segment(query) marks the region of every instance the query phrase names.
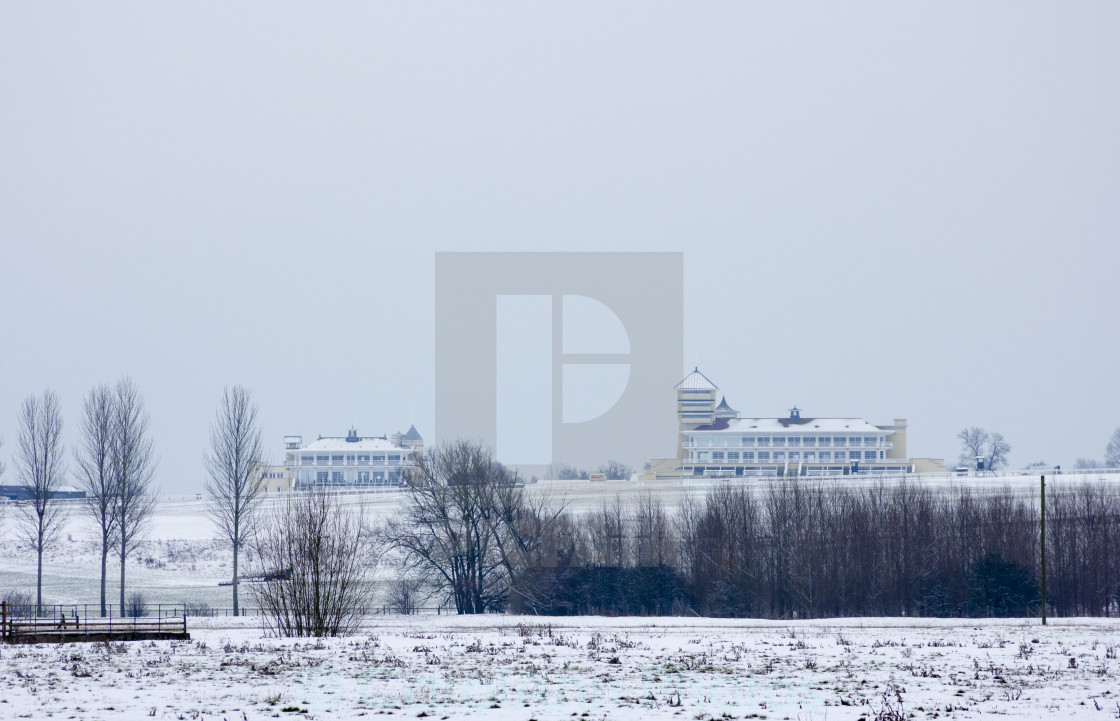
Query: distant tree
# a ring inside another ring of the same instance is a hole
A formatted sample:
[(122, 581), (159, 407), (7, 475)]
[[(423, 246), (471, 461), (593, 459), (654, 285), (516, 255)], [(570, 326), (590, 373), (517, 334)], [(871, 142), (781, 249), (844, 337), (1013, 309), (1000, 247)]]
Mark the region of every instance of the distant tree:
[(22, 405), (18, 420), (19, 427), (16, 454), (17, 473), (27, 502), (19, 507), (21, 512), (20, 522), (22, 534), (37, 554), (37, 575), (36, 614), (42, 613), (42, 554), (57, 542), (65, 521), (65, 510), (55, 497), (65, 477), (64, 447), (62, 441), (63, 423), (58, 395), (46, 389), (41, 395), (28, 397)]
[(1104, 462), (1107, 467), (1112, 468), (1120, 468), (1120, 427), (1118, 427), (1112, 435), (1105, 449)]
[(116, 524), (115, 543), (120, 565), (120, 608), (126, 608), (126, 559), (137, 548), (147, 532), (155, 509), (155, 500), (152, 484), (158, 465), (150, 432), (150, 419), (140, 392), (131, 379), (126, 377), (117, 382), (113, 392), (113, 420), (111, 449), (111, 462), (116, 508)]
[(569, 464), (560, 462), (554, 462), (547, 467), (545, 473), (548, 479), (555, 480), (589, 480), (590, 474), (585, 470), (579, 469)]
[(260, 505), (264, 498), (264, 488), (259, 479), (263, 453), (257, 408), (248, 390), (240, 386), (224, 389), (210, 433), (210, 450), (203, 458), (209, 477), (205, 485), (208, 496), (208, 511), (221, 533), (230, 544), (232, 552), (232, 586), (234, 615), (239, 614), (239, 557), (243, 546), (252, 533)]
[(1074, 469), (1079, 470), (1090, 470), (1100, 468), (1102, 467), (1101, 463), (1094, 459), (1078, 458), (1074, 465)]
[(1008, 464), (1008, 455), (1011, 450), (1011, 446), (999, 432), (992, 432), (989, 438), (986, 454), (986, 468), (990, 470), (997, 470), (1004, 467)]
[(633, 475), (633, 469), (629, 466), (614, 460), (610, 460), (599, 467), (599, 472), (605, 475), (608, 480), (627, 480)]
[(79, 428), (79, 441), (75, 451), (77, 486), (85, 492), (84, 510), (93, 521), (97, 528), (101, 557), (101, 576), (100, 593), (101, 615), (106, 616), (107, 559), (115, 544), (115, 535), (117, 528), (117, 497), (116, 480), (113, 474), (114, 402), (114, 393), (108, 385), (103, 384), (91, 389), (84, 401)]
[(985, 446), (989, 443), (990, 434), (980, 427), (970, 427), (961, 431), (958, 436), (961, 442), (962, 450), (959, 459), (959, 465), (975, 469), (977, 465), (977, 457), (985, 457)]
[(997, 470), (1007, 465), (1008, 457), (1011, 447), (1001, 434), (997, 432), (990, 433), (983, 428), (975, 427), (970, 427), (961, 431), (958, 435), (962, 449), (958, 464), (965, 467), (976, 469), (978, 458), (984, 460), (985, 470)]
[(425, 585), (423, 580), (409, 573), (401, 564), (397, 564), (396, 572), (389, 580), (386, 585), (384, 597), (384, 602), (393, 612), (404, 615), (415, 614), (430, 595), (425, 592)]

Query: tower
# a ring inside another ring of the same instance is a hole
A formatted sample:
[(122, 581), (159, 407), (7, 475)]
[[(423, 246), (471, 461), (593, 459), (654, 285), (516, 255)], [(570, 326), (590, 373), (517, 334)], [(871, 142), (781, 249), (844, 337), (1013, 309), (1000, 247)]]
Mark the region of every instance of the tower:
[(687, 457), (686, 440), (685, 432), (716, 421), (716, 398), (718, 387), (696, 368), (674, 387), (677, 393), (678, 436), (677, 449), (677, 458), (682, 460)]

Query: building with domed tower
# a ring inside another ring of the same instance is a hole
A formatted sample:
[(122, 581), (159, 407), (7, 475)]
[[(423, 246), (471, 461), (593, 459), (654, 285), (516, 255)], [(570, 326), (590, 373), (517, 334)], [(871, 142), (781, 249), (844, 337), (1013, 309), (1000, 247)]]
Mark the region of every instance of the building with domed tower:
[(700, 477), (719, 478), (839, 476), (857, 474), (894, 474), (947, 471), (941, 459), (907, 457), (907, 420), (897, 418), (891, 424), (876, 425), (857, 417), (829, 418), (811, 417), (795, 406), (783, 417), (745, 417), (731, 406), (715, 384), (697, 368), (676, 385), (678, 432), (675, 458), (651, 461), (649, 470), (642, 478)]

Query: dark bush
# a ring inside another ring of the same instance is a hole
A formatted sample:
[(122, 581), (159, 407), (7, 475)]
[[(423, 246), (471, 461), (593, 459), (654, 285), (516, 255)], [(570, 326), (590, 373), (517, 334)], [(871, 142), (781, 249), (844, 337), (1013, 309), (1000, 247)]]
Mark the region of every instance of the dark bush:
[(1031, 572), (1013, 563), (1005, 561), (999, 553), (991, 553), (973, 563), (969, 574), (971, 590), (968, 601), (970, 616), (1011, 617), (1034, 615), (1040, 601), (1040, 588)]

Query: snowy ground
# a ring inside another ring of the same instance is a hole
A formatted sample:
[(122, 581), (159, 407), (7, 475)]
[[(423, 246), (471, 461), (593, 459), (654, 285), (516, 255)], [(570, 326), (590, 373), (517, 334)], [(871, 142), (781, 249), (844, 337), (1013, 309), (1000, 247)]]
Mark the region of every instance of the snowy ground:
[[(684, 719), (829, 719), (974, 718), (992, 713), (1008, 718), (1120, 718), (1120, 685), (1117, 678), (1120, 619), (1057, 619), (1044, 629), (1031, 620), (841, 619), (805, 623), (702, 619), (374, 616), (356, 637), (318, 641), (269, 638), (255, 618), (191, 618), (192, 641), (0, 647), (0, 717), (222, 719), (378, 716), (452, 718), (479, 716), (519, 719), (679, 718)], [(150, 536), (128, 567), (129, 591), (140, 590), (154, 603), (206, 602), (216, 607), (229, 606), (229, 589), (216, 585), (230, 575), (229, 555), (197, 499), (161, 502)], [(58, 547), (45, 558), (44, 593), (46, 602), (79, 604), (97, 602), (98, 552), (88, 522), (75, 512)], [(550, 491), (576, 511), (653, 490), (670, 508), (722, 481), (653, 484), (561, 482), (535, 484), (532, 492)], [(0, 533), (0, 592), (35, 589), (34, 555), (14, 535), (9, 514)], [(397, 493), (347, 498), (349, 504), (364, 504), (374, 517), (391, 513), (401, 497)], [(1036, 478), (1016, 482), (1016, 490), (1032, 494)], [(1001, 488), (1011, 482), (999, 479), (979, 488)]]
[(898, 619), (855, 619), (789, 623), (701, 619), (485, 617), (372, 617), (364, 630), (355, 637), (317, 641), (268, 638), (250, 619), (202, 619), (190, 621), (192, 641), (12, 646), (0, 649), (0, 718), (102, 718), (215, 719), (392, 717), (450, 719), (475, 717), (521, 719), (828, 719), (977, 718), (994, 714), (1007, 719), (1069, 718), (1116, 719), (1120, 710), (1120, 684), (1117, 677), (1120, 621), (1111, 619), (1061, 619), (1044, 629), (1034, 621), (957, 621)]

